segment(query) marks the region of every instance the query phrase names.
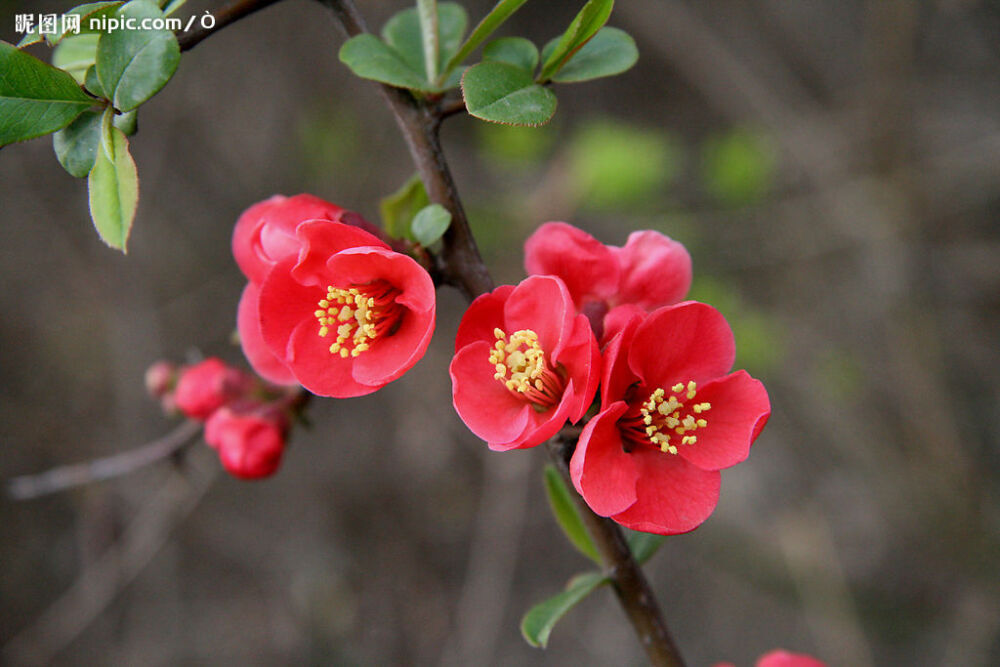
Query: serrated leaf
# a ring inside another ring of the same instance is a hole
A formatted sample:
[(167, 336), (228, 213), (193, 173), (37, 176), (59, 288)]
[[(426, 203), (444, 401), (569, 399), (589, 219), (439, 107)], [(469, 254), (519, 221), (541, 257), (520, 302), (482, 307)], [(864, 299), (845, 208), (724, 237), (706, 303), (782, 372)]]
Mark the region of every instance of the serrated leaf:
[[(171, 78), (180, 60), (180, 49), (176, 38), (170, 30), (138, 30), (119, 30), (101, 35), (97, 50), (97, 73), (103, 89), (108, 95), (116, 109), (125, 112), (134, 109), (157, 93)], [(115, 17), (125, 20), (162, 18), (162, 13), (158, 6), (149, 0), (133, 0), (115, 11)]]
[(85, 178), (94, 166), (101, 138), (102, 126), (102, 113), (95, 111), (86, 111), (70, 124), (53, 135), (53, 147), (58, 160), (65, 170), (73, 176), (79, 178)]
[(533, 646), (544, 648), (555, 625), (570, 609), (603, 584), (610, 580), (601, 572), (589, 572), (574, 577), (567, 585), (564, 591), (532, 607), (521, 620), (521, 632), (527, 642)]
[(424, 246), (429, 246), (439, 240), (448, 228), (452, 219), (451, 214), (442, 206), (438, 204), (432, 204), (419, 210), (412, 220), (411, 231), (415, 240)]
[(570, 542), (585, 556), (597, 564), (601, 565), (601, 560), (574, 502), (571, 491), (567, 487), (562, 477), (556, 468), (551, 465), (546, 465), (544, 472), (544, 485), (550, 508), (559, 525)]
[(486, 61), (473, 66), (466, 70), (462, 80), (462, 90), (468, 112), (472, 115), (487, 121), (516, 125), (540, 125), (549, 121), (555, 112), (557, 101), (553, 92), (534, 82), (530, 73), (519, 67), (505, 63)]
[(11, 44), (0, 40), (0, 146), (37, 137), (58, 130), (72, 122), (78, 115), (94, 104), (94, 100), (84, 93), (69, 74), (19, 50)]
[(339, 59), (358, 76), (364, 78), (399, 87), (417, 90), (428, 90), (430, 86), (420, 71), (414, 69), (399, 51), (383, 42), (373, 35), (366, 33), (355, 36), (344, 43), (339, 52)]
[(589, 0), (573, 20), (554, 47), (548, 57), (544, 58), (544, 63), (538, 81), (543, 83), (551, 79), (565, 64), (570, 58), (590, 40), (607, 21), (613, 8), (614, 0)]
[(463, 61), (505, 21), (527, 1), (525, 0), (500, 0), (494, 8), (483, 18), (463, 44), (454, 54), (446, 64), (445, 71), (449, 71)]
[(662, 535), (633, 531), (629, 531), (626, 535), (626, 539), (633, 556), (636, 562), (641, 565), (648, 561), (657, 551), (662, 545), (667, 536)]
[[(427, 78), (428, 68), (425, 63), (425, 52), (419, 16), (416, 8), (411, 8), (397, 13), (383, 26), (382, 33), (384, 41), (397, 52), (410, 69), (419, 74), (423, 80), (422, 89), (434, 92), (442, 89), (441, 82)], [(437, 5), (437, 23), (438, 61), (436, 71), (440, 76), (450, 72), (450, 68), (446, 64), (458, 48), (467, 27), (467, 14), (462, 6), (452, 2), (442, 2)]]
[(94, 34), (83, 34), (78, 36), (68, 37), (62, 40), (54, 50), (52, 56), (52, 64), (70, 74), (78, 84), (84, 84), (88, 68), (94, 65), (96, 59), (97, 47), (100, 35)]
[(533, 74), (539, 59), (538, 49), (530, 40), (519, 37), (507, 37), (492, 41), (483, 48), (483, 60), (503, 62), (519, 67)]
[(553, 81), (564, 83), (578, 82), (615, 75), (628, 70), (637, 62), (639, 54), (634, 39), (622, 30), (606, 26), (600, 30), (552, 77)]
[(411, 222), (417, 213), (429, 205), (430, 201), (423, 184), (418, 174), (414, 174), (396, 191), (381, 200), (379, 206), (383, 227), (391, 238), (405, 238), (414, 240), (411, 230)]
[(127, 241), (133, 222), (138, 199), (138, 184), (136, 168), (128, 149), (128, 141), (122, 132), (105, 121), (103, 125), (102, 140), (98, 149), (95, 163), (88, 177), (89, 200), (91, 217), (101, 239), (110, 246), (125, 252)]

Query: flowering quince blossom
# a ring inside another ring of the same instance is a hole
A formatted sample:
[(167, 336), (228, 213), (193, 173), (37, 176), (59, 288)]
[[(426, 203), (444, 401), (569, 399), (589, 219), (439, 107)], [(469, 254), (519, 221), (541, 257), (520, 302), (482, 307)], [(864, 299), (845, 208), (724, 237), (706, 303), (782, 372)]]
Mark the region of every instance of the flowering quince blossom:
[(299, 383), (314, 394), (343, 398), (371, 393), (404, 373), (421, 358), (433, 334), (435, 296), (433, 283), (426, 271), (410, 257), (392, 251), (386, 243), (357, 224), (349, 224), (328, 218), (347, 213), (329, 213), (328, 217), (294, 220), (299, 215), (317, 215), (315, 198), (300, 200), (294, 197), (286, 200), (269, 200), (252, 208), (239, 219), (233, 241), (234, 255), (250, 281), (242, 295), (238, 311), (238, 327), (245, 355), (260, 375), (279, 384)]
[[(777, 649), (762, 656), (756, 661), (756, 667), (826, 667), (825, 663), (817, 659), (805, 654), (792, 653), (781, 649)], [(731, 663), (718, 663), (713, 667), (736, 667)]]
[(525, 242), (525, 268), (530, 275), (558, 275), (566, 284), (579, 311), (588, 316), (598, 337), (605, 343), (611, 338), (606, 329), (605, 316), (613, 309), (626, 303), (646, 311), (679, 302), (687, 294), (692, 278), (691, 258), (683, 245), (658, 232), (650, 230), (632, 232), (624, 247), (606, 246), (586, 232), (564, 222), (549, 222), (540, 226)]
[(468, 308), (459, 326), (456, 341), (456, 354), (450, 366), (455, 408), (467, 426), (495, 450), (533, 447), (553, 436), (568, 420), (575, 422), (582, 418), (594, 397), (599, 379), (600, 355), (598, 346), (586, 317), (577, 314), (570, 294), (561, 279), (551, 276), (532, 276), (515, 286), (505, 285), (477, 298)]
[(594, 512), (635, 530), (661, 534), (676, 534), (693, 530), (709, 516), (718, 502), (721, 470), (743, 461), (770, 414), (769, 398), (762, 384), (743, 371), (728, 374), (736, 354), (731, 330), (720, 313), (709, 306), (694, 301), (661, 308), (645, 316), (634, 314), (605, 348), (600, 412), (585, 425), (569, 466), (573, 484)]
[(238, 369), (229, 366), (219, 359), (212, 357), (192, 366), (182, 369), (173, 394), (173, 406), (190, 418), (203, 421), (209, 418), (217, 409), (242, 396), (251, 388), (254, 382), (252, 377)]
[(279, 467), (284, 450), (288, 425), (286, 419), (278, 413), (269, 414), (265, 411), (249, 412), (239, 412), (228, 406), (216, 410), (207, 421), (205, 427), (205, 440), (212, 447), (217, 450), (222, 464), (232, 475), (245, 479), (254, 479), (270, 476)]

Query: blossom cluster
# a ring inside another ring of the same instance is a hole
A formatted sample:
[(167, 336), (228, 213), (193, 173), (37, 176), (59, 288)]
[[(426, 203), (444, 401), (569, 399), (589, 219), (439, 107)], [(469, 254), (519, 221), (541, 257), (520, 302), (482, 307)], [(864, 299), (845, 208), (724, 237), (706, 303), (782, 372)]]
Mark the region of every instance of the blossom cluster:
[(771, 412), (765, 387), (744, 371), (730, 372), (736, 351), (731, 330), (719, 311), (703, 303), (683, 300), (691, 284), (691, 259), (683, 245), (655, 231), (634, 232), (623, 247), (608, 246), (567, 223), (553, 222), (541, 226), (525, 243), (527, 278), (516, 286), (503, 286), (474, 300), (460, 323), (451, 371), (455, 409), (470, 429), (497, 451), (533, 447), (545, 442), (568, 422), (577, 423), (590, 413), (569, 464), (574, 486), (594, 512), (635, 530), (664, 534), (684, 533), (698, 527), (711, 513), (719, 500), (720, 471), (744, 460)]
[(155, 362), (146, 372), (146, 386), (151, 395), (158, 398), (167, 412), (179, 412), (191, 419), (205, 423), (204, 434), (206, 443), (217, 451), (222, 464), (232, 475), (244, 479), (256, 479), (269, 476), (279, 467), (286, 444), (290, 423), (289, 409), (295, 398), (294, 393), (261, 383), (256, 377), (212, 357), (195, 364), (178, 368), (166, 361)]

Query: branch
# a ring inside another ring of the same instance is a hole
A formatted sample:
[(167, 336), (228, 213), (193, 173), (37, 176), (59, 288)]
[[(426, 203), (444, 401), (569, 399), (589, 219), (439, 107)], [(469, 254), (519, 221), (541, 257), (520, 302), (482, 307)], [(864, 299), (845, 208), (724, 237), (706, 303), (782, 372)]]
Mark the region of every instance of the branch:
[(165, 436), (137, 448), (107, 457), (83, 463), (59, 467), (37, 475), (27, 475), (10, 479), (7, 483), (7, 494), (17, 501), (35, 498), (85, 484), (124, 475), (173, 455), (190, 442), (201, 432), (202, 424), (187, 420)]
[(180, 33), (177, 38), (181, 51), (187, 51), (215, 32), (244, 17), (279, 1), (280, 0), (237, 0), (214, 14), (214, 24), (209, 28), (200, 27), (195, 30)]
[[(574, 490), (573, 495), (581, 515), (600, 555), (607, 575), (612, 581), (613, 589), (634, 628), (651, 664), (660, 667), (681, 667), (685, 664), (673, 640), (665, 623), (655, 597), (640, 567), (634, 559), (622, 532), (618, 525), (610, 519), (596, 515)], [(579, 433), (579, 428), (571, 427), (548, 443), (548, 452), (569, 489), (574, 489), (569, 472), (569, 460), (574, 450)]]
[[(431, 201), (442, 205), (452, 216), (451, 224), (443, 237), (443, 250), (439, 257), (439, 271), (448, 283), (457, 287), (470, 299), (492, 290), (493, 282), (480, 255), (444, 155), (439, 136), (441, 117), (436, 108), (416, 98), (406, 90), (379, 83), (378, 86), (397, 122)], [(330, 9), (349, 38), (367, 32), (364, 20), (351, 0), (318, 0)]]

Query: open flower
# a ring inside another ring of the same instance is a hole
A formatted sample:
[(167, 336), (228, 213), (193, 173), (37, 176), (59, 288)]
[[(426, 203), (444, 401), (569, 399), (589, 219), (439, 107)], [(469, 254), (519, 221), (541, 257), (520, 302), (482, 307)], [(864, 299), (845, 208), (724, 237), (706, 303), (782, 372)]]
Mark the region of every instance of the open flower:
[(659, 534), (684, 533), (697, 527), (711, 514), (717, 503), (720, 485), (720, 470), (742, 462), (770, 414), (769, 398), (762, 384), (743, 371), (728, 374), (734, 359), (734, 340), (727, 322), (713, 307), (695, 302), (687, 302), (659, 309), (644, 317), (637, 314), (621, 328), (605, 349), (600, 412), (585, 426), (569, 466), (573, 483), (593, 511), (632, 529)]
[(214, 412), (205, 424), (205, 441), (218, 452), (221, 463), (232, 475), (245, 479), (255, 479), (270, 476), (279, 467), (286, 444), (287, 420), (277, 413), (269, 415), (266, 411), (248, 412), (238, 412), (229, 407), (222, 407)]
[(488, 442), (491, 449), (504, 450), (536, 446), (554, 435), (568, 420), (576, 422), (584, 415), (594, 396), (599, 378), (599, 348), (586, 318), (576, 313), (569, 291), (560, 279), (550, 276), (532, 276), (515, 286), (503, 286), (476, 299), (463, 316), (456, 338), (456, 354), (450, 366), (455, 409), (471, 431)]
[(435, 291), (430, 275), (410, 257), (390, 250), (380, 240), (355, 227), (335, 222), (317, 220), (300, 223), (294, 232), (301, 251), (295, 256), (286, 256), (269, 269), (259, 287), (250, 283), (241, 300), (239, 326), (244, 349), (255, 368), (267, 351), (302, 385), (314, 394), (342, 398), (368, 394), (402, 375), (422, 357), (433, 333), (435, 317)]
[(682, 244), (658, 232), (649, 230), (633, 232), (623, 247), (604, 245), (589, 234), (565, 222), (548, 222), (539, 227), (525, 243), (525, 266), (528, 273), (535, 275), (556, 275), (565, 282), (577, 308), (590, 319), (596, 334), (605, 342), (611, 338), (604, 331), (604, 317), (611, 309), (624, 304), (632, 304), (646, 311), (681, 301), (690, 287), (692, 272), (690, 256)]

